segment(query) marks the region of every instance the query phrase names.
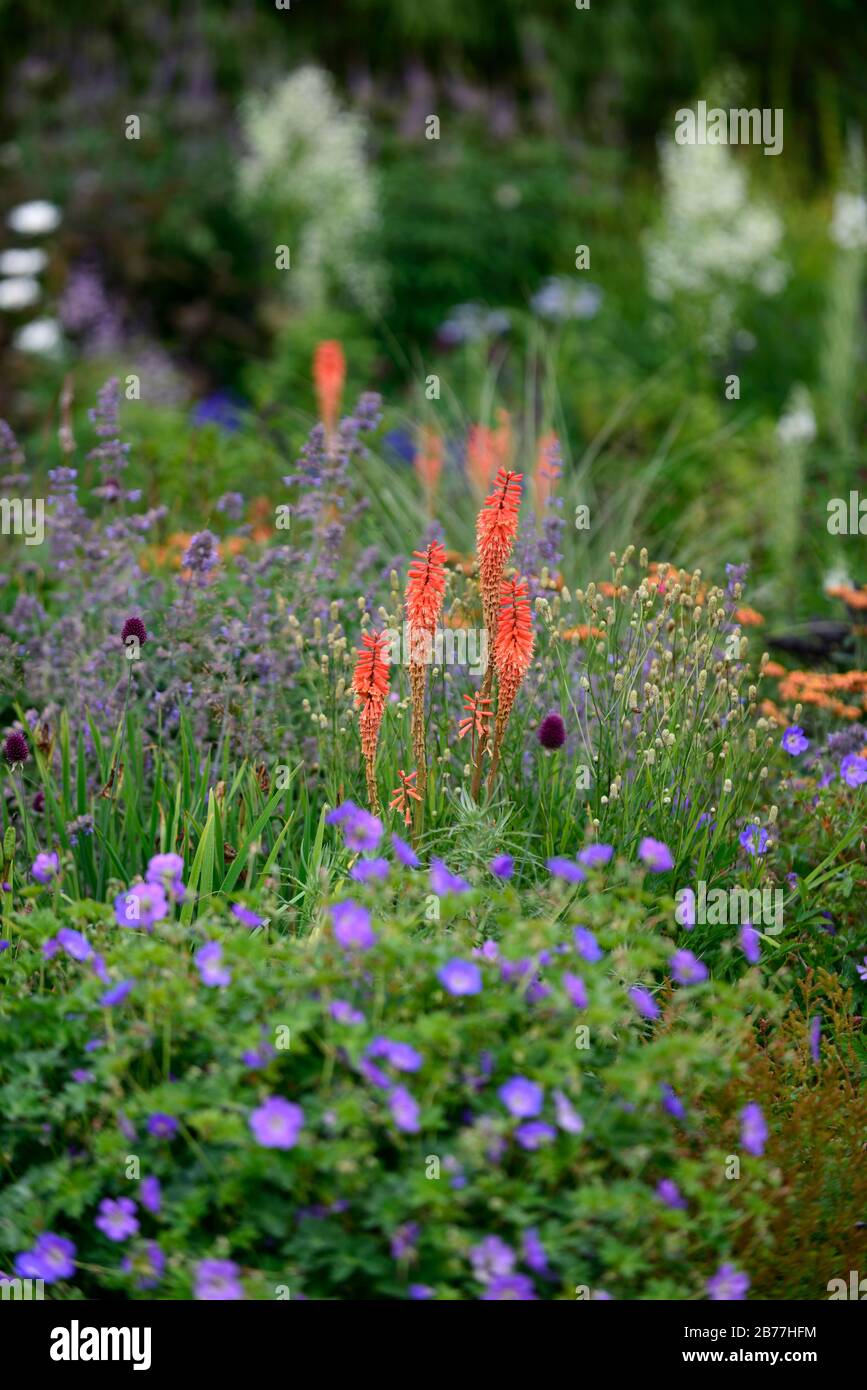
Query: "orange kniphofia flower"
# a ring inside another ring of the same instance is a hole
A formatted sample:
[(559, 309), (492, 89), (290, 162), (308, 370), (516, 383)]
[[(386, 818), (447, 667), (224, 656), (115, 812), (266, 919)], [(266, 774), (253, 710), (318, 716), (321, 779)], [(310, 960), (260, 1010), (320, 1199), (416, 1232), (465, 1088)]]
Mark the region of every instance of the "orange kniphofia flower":
[(424, 552), (413, 552), (414, 559), (409, 567), (405, 598), (408, 621), (412, 630), (434, 633), (442, 606), (446, 581), (444, 564), (445, 560), (445, 550), (441, 543), (434, 539)]
[(470, 428), (467, 441), (466, 469), (474, 488), (479, 495), (485, 495), (490, 487), (492, 478), (497, 471), (508, 466), (511, 453), (511, 426), (508, 412), (502, 409), (497, 412), (499, 424), (495, 430), (482, 425), (474, 425)]
[(313, 375), (315, 388), (321, 419), (328, 435), (332, 434), (336, 424), (345, 378), (345, 359), (341, 342), (334, 340), (327, 340), (319, 343), (315, 349), (313, 361)]
[(494, 659), (500, 683), (500, 696), (501, 702), (504, 683), (515, 682), (515, 690), (523, 679), (532, 659), (534, 640), (530, 612), (530, 601), (525, 580), (512, 579), (503, 581), (501, 585), (501, 599), (494, 652)]
[(492, 638), (496, 631), (497, 611), (503, 567), (510, 554), (518, 529), (518, 510), (521, 498), (521, 483), (523, 475), (500, 468), (497, 475), (495, 485), (478, 515), (476, 529), (481, 591), (485, 613), (485, 620)]
[(389, 688), (387, 641), (383, 634), (362, 633), (362, 648), (357, 650), (357, 658), (352, 680), (356, 706), (359, 710), (359, 728), (371, 811), (376, 811), (378, 803), (374, 765), (379, 732)]
[(410, 799), (421, 801), (421, 796), (414, 784), (416, 772), (406, 774), (403, 770), (399, 770), (400, 786), (392, 791), (392, 799), (388, 806), (390, 810), (396, 809), (403, 815), (405, 824), (409, 826), (412, 820), (410, 805)]
[(444, 446), (443, 438), (433, 429), (424, 426), (420, 431), (418, 446), (414, 458), (415, 471), (423, 488), (430, 508), (437, 490), (443, 466)]
[(473, 739), (477, 735), (482, 735), (485, 731), (484, 721), (491, 718), (492, 711), (483, 707), (492, 705), (492, 699), (480, 696), (475, 698), (465, 694), (464, 699), (465, 716), (460, 720), (458, 732), (459, 737), (464, 738), (472, 729)]

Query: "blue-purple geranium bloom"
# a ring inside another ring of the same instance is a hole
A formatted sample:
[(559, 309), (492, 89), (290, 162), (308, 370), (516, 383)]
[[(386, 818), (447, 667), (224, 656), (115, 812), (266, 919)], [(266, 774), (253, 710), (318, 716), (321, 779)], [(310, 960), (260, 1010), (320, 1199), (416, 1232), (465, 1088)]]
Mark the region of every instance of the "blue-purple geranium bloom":
[(397, 1128), (406, 1133), (417, 1133), (420, 1128), (420, 1107), (409, 1091), (405, 1087), (399, 1086), (393, 1088), (389, 1096), (389, 1102), (391, 1113)]
[(240, 1280), (240, 1269), (233, 1261), (208, 1259), (199, 1262), (196, 1267), (195, 1298), (200, 1301), (230, 1301), (244, 1299), (244, 1292)]
[(867, 760), (856, 754), (848, 754), (842, 760), (840, 766), (840, 774), (844, 782), (851, 788), (856, 788), (867, 782)]
[(331, 911), (335, 940), (346, 950), (366, 950), (372, 947), (377, 939), (372, 927), (370, 913), (365, 907), (349, 899), (332, 905)]
[(515, 1076), (501, 1086), (498, 1092), (501, 1101), (512, 1116), (519, 1118), (530, 1118), (540, 1114), (544, 1101), (544, 1091), (541, 1085), (523, 1076)]
[(629, 997), (638, 1013), (646, 1019), (656, 1019), (660, 1013), (660, 1009), (650, 992), (639, 986), (634, 986), (628, 991)]
[(395, 856), (404, 867), (411, 868), (418, 868), (420, 864), (419, 858), (411, 846), (396, 833), (392, 833), (391, 839)]
[(95, 1224), (111, 1241), (123, 1241), (138, 1233), (139, 1223), (136, 1217), (136, 1204), (131, 1198), (121, 1197), (117, 1199), (105, 1199), (99, 1203), (99, 1214), (95, 1220)]
[(489, 867), (494, 876), (504, 880), (508, 880), (512, 877), (514, 870), (514, 859), (511, 855), (503, 854), (494, 858), (491, 862)]
[(589, 997), (584, 983), (581, 977), (567, 971), (562, 975), (562, 982), (570, 1001), (576, 1008), (583, 1009), (587, 1008), (589, 1004)]
[(443, 896), (450, 893), (464, 893), (470, 891), (470, 884), (464, 879), (458, 875), (452, 874), (443, 861), (437, 858), (432, 858), (430, 872), (430, 883), (433, 892), (439, 896)]
[(147, 1132), (155, 1138), (172, 1139), (177, 1132), (179, 1123), (175, 1117), (163, 1112), (155, 1112), (148, 1117), (147, 1126)]
[(478, 966), (473, 962), (454, 958), (441, 967), (436, 976), (447, 992), (455, 996), (472, 995), (480, 993), (483, 987), (482, 975)]
[(258, 1143), (264, 1147), (288, 1150), (295, 1146), (304, 1123), (304, 1114), (300, 1106), (281, 1097), (272, 1096), (266, 1099), (263, 1104), (251, 1113), (249, 1120), (250, 1128)]
[(741, 1132), (741, 1141), (744, 1147), (750, 1154), (759, 1157), (763, 1154), (768, 1135), (767, 1125), (761, 1107), (755, 1102), (746, 1105), (740, 1112)]
[(734, 1266), (724, 1262), (712, 1277), (708, 1279), (706, 1286), (710, 1301), (743, 1301), (750, 1286), (749, 1276), (736, 1270)]
[(74, 929), (61, 926), (56, 935), (56, 940), (62, 949), (75, 960), (83, 962), (89, 959), (93, 953), (92, 948), (82, 933)]
[(754, 965), (758, 963), (761, 957), (760, 934), (750, 923), (743, 923), (739, 935), (739, 945), (749, 964)]
[(115, 898), (114, 904), (116, 919), (120, 926), (151, 929), (154, 923), (165, 919), (169, 912), (169, 906), (164, 889), (161, 884), (142, 883), (133, 885)]
[(767, 829), (753, 824), (746, 827), (739, 835), (739, 843), (750, 855), (757, 856), (765, 855), (769, 837)]
[(578, 862), (587, 867), (600, 867), (608, 864), (613, 856), (613, 846), (601, 843), (585, 846), (578, 855)]
[(41, 1279), (46, 1283), (69, 1278), (74, 1273), (76, 1248), (73, 1242), (52, 1232), (43, 1232), (38, 1238), (33, 1248), (16, 1256), (14, 1261), (15, 1271), (19, 1277)]
[(366, 883), (377, 881), (383, 881), (387, 879), (390, 871), (389, 861), (382, 857), (363, 858), (356, 862), (350, 870), (350, 878), (357, 882)]
[(595, 963), (603, 958), (604, 953), (592, 931), (582, 926), (577, 926), (574, 930), (574, 940), (575, 948), (579, 955), (589, 963)]
[(134, 987), (134, 982), (129, 980), (118, 982), (110, 988), (100, 997), (100, 1005), (103, 1007), (115, 1007), (124, 1001), (132, 991)]
[(234, 903), (231, 908), (232, 915), (244, 925), (252, 929), (260, 927), (264, 924), (265, 919), (261, 917), (253, 911), (240, 903)]
[(57, 852), (40, 852), (36, 856), (31, 869), (32, 876), (40, 884), (46, 884), (57, 875), (59, 867), (59, 858)]
[(802, 754), (809, 748), (809, 742), (800, 726), (790, 726), (784, 733), (781, 740), (781, 746), (785, 752), (794, 757)]
[(656, 1197), (665, 1205), (676, 1210), (686, 1210), (688, 1205), (675, 1182), (671, 1179), (666, 1178), (660, 1180), (655, 1190)]
[(195, 955), (194, 962), (199, 972), (202, 983), (207, 986), (224, 988), (231, 983), (231, 974), (228, 968), (222, 964), (222, 945), (218, 942), (211, 941), (203, 945)]
[(709, 973), (707, 967), (690, 950), (682, 949), (675, 952), (669, 961), (673, 977), (677, 983), (685, 986), (699, 984), (707, 979)]
[(569, 883), (578, 884), (586, 881), (586, 875), (583, 869), (575, 862), (563, 856), (556, 856), (546, 861), (546, 866), (552, 877), (561, 879)]

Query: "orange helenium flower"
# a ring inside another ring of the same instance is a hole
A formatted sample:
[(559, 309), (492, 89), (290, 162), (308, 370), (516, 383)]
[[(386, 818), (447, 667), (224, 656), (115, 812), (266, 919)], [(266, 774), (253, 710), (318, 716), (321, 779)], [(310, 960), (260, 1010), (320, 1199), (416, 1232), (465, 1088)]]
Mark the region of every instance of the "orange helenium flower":
[(357, 658), (352, 680), (356, 706), (359, 710), (359, 727), (362, 751), (365, 762), (368, 797), (372, 811), (376, 811), (378, 804), (375, 776), (375, 758), (380, 727), (389, 690), (389, 679), (386, 637), (382, 634), (362, 633), (362, 648), (357, 650)]
[(335, 340), (326, 340), (318, 344), (314, 352), (313, 365), (314, 384), (322, 422), (328, 435), (332, 434), (335, 427), (345, 379), (345, 358), (341, 343)]

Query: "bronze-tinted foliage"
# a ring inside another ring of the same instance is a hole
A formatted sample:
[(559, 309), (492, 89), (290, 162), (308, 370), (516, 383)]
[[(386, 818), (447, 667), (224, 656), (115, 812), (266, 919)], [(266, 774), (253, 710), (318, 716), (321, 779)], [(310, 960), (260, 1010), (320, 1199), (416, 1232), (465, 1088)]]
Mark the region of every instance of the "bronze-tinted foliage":
[[(759, 1217), (749, 1219), (737, 1248), (738, 1265), (751, 1275), (750, 1299), (825, 1300), (829, 1279), (847, 1277), (851, 1269), (867, 1275), (867, 1230), (858, 1227), (867, 1220), (867, 1089), (864, 1084), (865, 1044), (862, 1019), (853, 1013), (851, 991), (844, 990), (835, 974), (809, 970), (785, 1018), (771, 1034), (754, 1036), (747, 1059), (751, 1098), (760, 1104), (769, 1123), (770, 1136), (762, 1162), (768, 1165), (768, 1181), (780, 1181)], [(810, 1047), (810, 1023), (819, 1014), (822, 1028), (819, 1062), (813, 1060)]]

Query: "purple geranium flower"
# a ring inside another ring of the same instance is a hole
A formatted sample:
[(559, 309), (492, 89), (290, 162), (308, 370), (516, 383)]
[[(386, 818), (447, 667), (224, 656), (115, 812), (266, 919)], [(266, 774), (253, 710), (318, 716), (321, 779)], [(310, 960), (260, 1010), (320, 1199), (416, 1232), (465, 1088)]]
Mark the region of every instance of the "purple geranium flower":
[(251, 910), (239, 903), (234, 903), (231, 908), (232, 914), (243, 924), (253, 929), (263, 925), (264, 919)]
[(420, 863), (419, 857), (408, 843), (395, 833), (392, 833), (391, 839), (394, 852), (396, 857), (403, 866), (409, 868), (415, 868), (419, 867)]
[(411, 1133), (417, 1133), (420, 1128), (420, 1108), (417, 1102), (405, 1087), (399, 1086), (393, 1088), (389, 1097), (389, 1106), (395, 1123), (402, 1132)]
[(563, 973), (562, 980), (563, 984), (570, 1001), (576, 1008), (583, 1009), (587, 1008), (589, 1004), (589, 997), (584, 983), (581, 977), (567, 971)]
[(548, 1258), (545, 1250), (536, 1228), (530, 1227), (522, 1234), (522, 1249), (524, 1260), (528, 1267), (538, 1274), (545, 1275), (549, 1273)]
[(675, 982), (685, 986), (701, 983), (708, 978), (708, 968), (691, 951), (684, 949), (675, 951), (669, 962)]
[(437, 973), (437, 977), (448, 993), (456, 996), (477, 994), (481, 992), (483, 985), (482, 975), (479, 968), (474, 962), (454, 958), (442, 966)]
[(134, 986), (134, 981), (123, 981), (113, 986), (102, 995), (99, 1002), (102, 1007), (113, 1007), (121, 1003), (128, 997)]
[(752, 965), (758, 964), (761, 956), (760, 933), (749, 923), (743, 923), (739, 935), (739, 945), (748, 962)]
[(196, 1267), (195, 1298), (200, 1301), (230, 1301), (243, 1299), (244, 1294), (240, 1279), (240, 1269), (233, 1261), (208, 1259), (199, 1262)]
[(507, 880), (512, 877), (514, 870), (514, 861), (513, 857), (507, 854), (503, 854), (494, 858), (489, 865), (491, 873), (495, 876), (502, 879)]
[(708, 1279), (706, 1286), (710, 1301), (741, 1301), (745, 1299), (747, 1291), (750, 1286), (750, 1279), (746, 1274), (739, 1272), (730, 1264), (724, 1263), (712, 1277)]
[(646, 990), (638, 986), (634, 986), (628, 991), (629, 997), (637, 1011), (643, 1018), (654, 1019), (658, 1017), (660, 1013), (659, 1007), (651, 994)]
[(746, 827), (739, 835), (739, 843), (749, 854), (761, 856), (765, 853), (769, 837), (766, 829), (753, 824)]
[(149, 883), (140, 883), (132, 886), (115, 898), (114, 903), (116, 919), (119, 925), (134, 928), (142, 927), (151, 928), (154, 922), (165, 920), (169, 911), (169, 906), (164, 889), (161, 884)]
[(430, 883), (433, 892), (439, 896), (443, 896), (449, 893), (462, 893), (470, 891), (470, 884), (460, 876), (452, 874), (442, 860), (432, 857), (430, 872)]
[(592, 931), (581, 926), (577, 926), (574, 930), (574, 940), (575, 948), (581, 957), (590, 963), (596, 963), (603, 958), (604, 953)]
[(677, 1185), (673, 1180), (665, 1178), (658, 1183), (654, 1193), (658, 1199), (666, 1205), (673, 1209), (686, 1210), (688, 1205)]
[(572, 1134), (577, 1134), (582, 1132), (584, 1128), (584, 1122), (581, 1116), (577, 1113), (568, 1097), (561, 1090), (557, 1089), (553, 1093), (555, 1104), (555, 1115), (558, 1126), (565, 1132)]
[(90, 958), (92, 954), (92, 948), (82, 933), (73, 929), (61, 927), (56, 934), (56, 939), (62, 949), (75, 960), (82, 962)]
[(577, 884), (585, 881), (586, 875), (581, 867), (575, 862), (563, 856), (556, 856), (546, 861), (546, 866), (552, 877), (560, 878), (569, 883)]
[(355, 882), (365, 883), (373, 881), (383, 881), (388, 878), (390, 870), (389, 862), (383, 857), (361, 859), (350, 869), (350, 876)]
[(211, 941), (203, 945), (195, 955), (194, 962), (199, 971), (201, 980), (204, 985), (214, 987), (227, 987), (231, 982), (231, 974), (228, 968), (222, 964), (222, 945), (218, 942)]
[(696, 895), (692, 888), (687, 887), (677, 891), (676, 895), (677, 905), (675, 912), (675, 921), (689, 931), (695, 928), (696, 922)]
[(640, 842), (638, 851), (639, 857), (644, 865), (653, 872), (660, 873), (671, 870), (674, 866), (674, 861), (670, 849), (662, 842), (651, 837), (644, 837)]
[(161, 1185), (157, 1177), (152, 1175), (141, 1179), (139, 1190), (139, 1199), (142, 1206), (153, 1214), (159, 1213), (161, 1205)]
[(546, 1122), (538, 1121), (528, 1121), (517, 1127), (514, 1133), (516, 1139), (523, 1149), (532, 1151), (536, 1150), (557, 1137), (556, 1129)]
[(768, 1135), (768, 1130), (761, 1107), (756, 1103), (749, 1103), (740, 1111), (741, 1131), (741, 1141), (744, 1147), (750, 1154), (759, 1157), (763, 1154)]
[(184, 899), (185, 891), (182, 876), (184, 865), (183, 858), (174, 852), (156, 854), (149, 861), (146, 873), (146, 882), (162, 886), (168, 895), (178, 901)]
[(136, 1217), (136, 1204), (131, 1198), (122, 1197), (117, 1199), (104, 1199), (99, 1206), (99, 1214), (95, 1220), (95, 1225), (112, 1241), (123, 1241), (139, 1232), (139, 1223)]
[(59, 868), (59, 858), (57, 852), (40, 852), (36, 857), (31, 868), (31, 872), (34, 879), (41, 884), (45, 884), (55, 877)]
[(424, 1301), (432, 1299), (435, 1294), (435, 1290), (429, 1286), (417, 1283), (413, 1283), (408, 1286), (408, 1296), (411, 1300), (420, 1301)]
[(672, 1087), (667, 1083), (663, 1083), (661, 1086), (662, 1105), (666, 1112), (676, 1119), (681, 1120), (685, 1119), (686, 1115), (686, 1111), (683, 1104)]
[(162, 1277), (165, 1266), (165, 1256), (160, 1246), (155, 1241), (149, 1241), (143, 1251), (138, 1252), (135, 1257), (126, 1256), (121, 1263), (121, 1268), (124, 1273), (136, 1272), (139, 1276), (136, 1281), (136, 1287), (142, 1291), (157, 1287)]
[(485, 1238), (468, 1251), (474, 1276), (479, 1282), (486, 1283), (495, 1278), (511, 1274), (514, 1269), (516, 1258), (514, 1251), (499, 1236), (493, 1235)]
[(811, 1018), (809, 1029), (809, 1043), (811, 1056), (814, 1063), (818, 1063), (820, 1058), (821, 1032), (821, 1025), (822, 1021), (820, 1015), (816, 1015)]
[(52, 1232), (44, 1232), (38, 1238), (33, 1249), (16, 1257), (15, 1264), (16, 1273), (21, 1277), (42, 1279), (46, 1283), (69, 1278), (74, 1273), (76, 1248), (72, 1242)]
[(517, 1273), (507, 1276), (499, 1277), (492, 1280), (480, 1297), (480, 1301), (533, 1301), (537, 1299), (532, 1282), (527, 1275)]
[(373, 851), (379, 846), (383, 833), (383, 825), (379, 818), (360, 808), (354, 807), (343, 821), (344, 840), (347, 848), (354, 852), (361, 853)]
[(304, 1114), (300, 1106), (281, 1097), (272, 1096), (267, 1098), (260, 1107), (253, 1111), (249, 1118), (249, 1125), (258, 1143), (264, 1147), (286, 1150), (294, 1148), (304, 1122)]
[(148, 1133), (154, 1137), (166, 1139), (172, 1139), (178, 1130), (178, 1122), (176, 1118), (163, 1112), (155, 1112), (148, 1117), (147, 1126)]
[(523, 1076), (515, 1076), (501, 1086), (498, 1092), (501, 1101), (512, 1116), (519, 1118), (529, 1118), (540, 1114), (544, 1100), (544, 1091), (541, 1085)]
[(860, 980), (867, 982), (867, 955), (866, 953), (863, 959), (863, 964), (861, 963), (856, 964), (855, 968)]
[(332, 1017), (339, 1023), (347, 1025), (355, 1025), (365, 1023), (364, 1014), (354, 1008), (348, 1001), (338, 999), (331, 1002), (328, 1009)]
[(351, 900), (346, 900), (333, 905), (331, 910), (335, 939), (344, 949), (363, 950), (371, 948), (378, 939), (372, 928), (370, 912), (364, 907)]
[(781, 746), (790, 756), (797, 756), (805, 752), (809, 746), (809, 742), (800, 726), (790, 726), (784, 733), (781, 740)]
[(840, 774), (842, 778), (850, 788), (856, 788), (867, 782), (867, 761), (856, 754), (849, 754), (842, 759), (840, 766)]

